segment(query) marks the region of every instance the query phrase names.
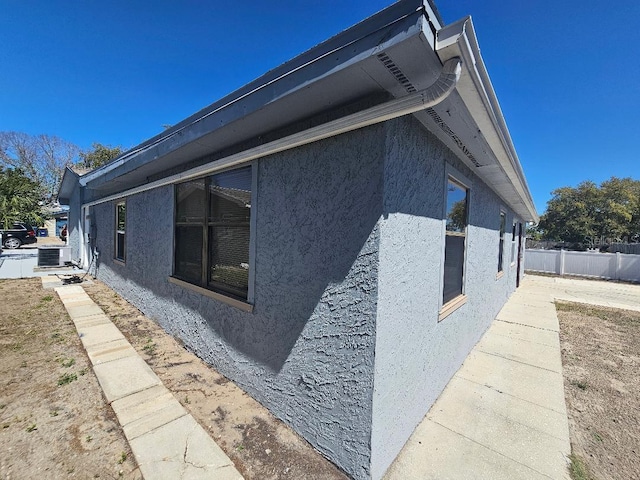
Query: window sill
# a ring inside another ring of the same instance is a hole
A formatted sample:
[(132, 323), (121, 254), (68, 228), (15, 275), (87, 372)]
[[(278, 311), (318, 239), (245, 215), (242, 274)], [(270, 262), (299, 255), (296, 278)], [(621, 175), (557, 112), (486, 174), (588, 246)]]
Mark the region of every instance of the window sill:
[(125, 261), (117, 258), (114, 258), (113, 261), (114, 263), (122, 266), (126, 266), (126, 265)]
[(504, 271), (499, 271), (496, 275), (496, 280), (498, 280), (504, 276)]
[(468, 297), (463, 294), (449, 301), (447, 304), (443, 305), (439, 312), (438, 321), (441, 321), (451, 314), (459, 308), (466, 304)]
[(168, 277), (169, 282), (211, 298), (215, 299), (221, 302), (239, 309), (246, 312), (252, 313), (253, 309), (253, 305), (221, 294), (213, 291), (178, 279), (174, 277)]

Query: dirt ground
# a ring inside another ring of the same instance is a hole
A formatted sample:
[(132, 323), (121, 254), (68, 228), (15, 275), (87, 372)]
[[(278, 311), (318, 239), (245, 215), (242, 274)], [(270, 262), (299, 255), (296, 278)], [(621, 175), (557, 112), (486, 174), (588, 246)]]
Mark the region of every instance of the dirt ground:
[(348, 478), (341, 471), (317, 452), (304, 440), (233, 383), (192, 354), (150, 319), (99, 281), (94, 281), (93, 285), (86, 285), (84, 289), (112, 320), (166, 386), (192, 415), (211, 435), (218, 444), (232, 460), (242, 475), (248, 480), (290, 479), (341, 480)]
[(137, 479), (141, 477), (126, 440), (111, 408), (106, 402), (74, 327), (57, 295), (52, 291), (42, 290), (40, 279), (0, 280), (0, 480), (20, 479), (115, 478)]
[(640, 378), (638, 374), (640, 363), (640, 313), (631, 311), (569, 303), (557, 302), (557, 307), (560, 324), (560, 334), (565, 385), (565, 396), (567, 404), (574, 461), (573, 479), (596, 479), (601, 480), (640, 479)]
[[(75, 329), (55, 291), (42, 289), (40, 279), (0, 280), (0, 467), (0, 479), (117, 478), (137, 479), (141, 477), (122, 431), (111, 408), (106, 402)], [(347, 476), (238, 387), (192, 354), (151, 320), (102, 283), (84, 284), (87, 292), (112, 320), (180, 402), (211, 435), (248, 480), (293, 479), (344, 480)]]

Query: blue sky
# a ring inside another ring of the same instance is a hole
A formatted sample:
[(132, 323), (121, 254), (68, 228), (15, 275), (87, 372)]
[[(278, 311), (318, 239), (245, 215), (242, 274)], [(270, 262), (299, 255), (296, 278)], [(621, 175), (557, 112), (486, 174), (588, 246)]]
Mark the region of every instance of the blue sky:
[[(390, 4), (390, 0), (240, 2), (234, 1), (101, 1), (80, 2), (0, 0), (0, 129), (56, 135), (87, 149), (94, 142), (131, 147), (154, 135), (274, 67)], [(640, 1), (624, 0), (607, 3), (586, 0), (519, 2), (504, 0), (441, 0), (436, 3), (446, 24), (471, 14), (481, 50), (540, 214), (544, 209), (553, 189), (587, 180), (600, 182), (612, 176), (640, 178), (638, 148), (640, 109)]]

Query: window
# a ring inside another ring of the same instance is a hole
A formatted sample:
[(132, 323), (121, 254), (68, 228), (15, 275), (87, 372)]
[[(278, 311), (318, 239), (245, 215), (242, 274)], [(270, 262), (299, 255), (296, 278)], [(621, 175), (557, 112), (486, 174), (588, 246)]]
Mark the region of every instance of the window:
[(512, 227), (512, 234), (511, 255), (511, 265), (514, 265), (516, 261), (516, 240), (517, 242), (516, 231), (517, 224), (514, 220)]
[(116, 203), (116, 225), (115, 248), (115, 258), (123, 262), (125, 261), (125, 243), (126, 221), (126, 202)]
[(443, 287), (443, 304), (447, 303), (464, 293), (464, 287), (463, 283), (464, 275), (465, 244), (468, 219), (468, 189), (450, 177), (447, 186), (446, 209), (445, 252)]
[(248, 295), (252, 172), (249, 166), (178, 184), (175, 188), (176, 204), (175, 231), (174, 276), (178, 279), (201, 286), (230, 297), (247, 301)]
[(500, 218), (499, 241), (498, 266), (498, 273), (503, 272), (504, 243), (505, 232), (506, 224), (506, 213), (500, 211)]

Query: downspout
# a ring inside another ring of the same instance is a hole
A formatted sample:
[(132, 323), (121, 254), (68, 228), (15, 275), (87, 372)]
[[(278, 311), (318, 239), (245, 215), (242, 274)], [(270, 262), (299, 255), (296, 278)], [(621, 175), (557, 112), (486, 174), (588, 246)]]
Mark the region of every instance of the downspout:
[(223, 169), (246, 163), (268, 155), (288, 150), (334, 136), (399, 117), (432, 107), (445, 100), (456, 87), (462, 71), (462, 61), (458, 56), (449, 59), (445, 62), (439, 75), (435, 82), (427, 88), (410, 94), (309, 129), (229, 156), (208, 164), (109, 196), (88, 203), (83, 206), (91, 206), (121, 198), (171, 184), (210, 174)]

